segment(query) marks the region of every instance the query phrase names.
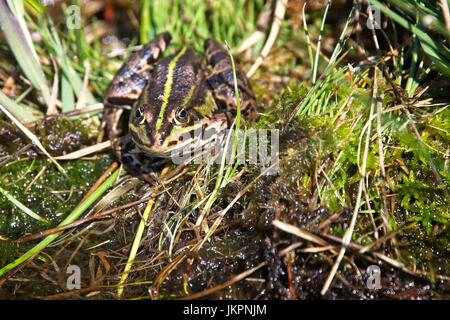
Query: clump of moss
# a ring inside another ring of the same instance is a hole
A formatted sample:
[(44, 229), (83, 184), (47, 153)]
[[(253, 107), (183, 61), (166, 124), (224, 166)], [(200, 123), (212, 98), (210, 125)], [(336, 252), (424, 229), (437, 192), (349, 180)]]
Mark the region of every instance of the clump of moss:
[(72, 152), (81, 149), (83, 146), (88, 144), (92, 138), (89, 137), (90, 128), (81, 121), (83, 120), (71, 120), (65, 117), (49, 117), (42, 120), (36, 129), (37, 133), (42, 139), (42, 143), (51, 154), (56, 155), (60, 155)]
[[(95, 181), (105, 170), (111, 160), (109, 156), (102, 156), (95, 161), (79, 160), (74, 160), (63, 163), (67, 176), (58, 171), (51, 162), (44, 158), (32, 159), (22, 159), (0, 168), (0, 186), (16, 199), (41, 216), (50, 221), (50, 225), (34, 220), (17, 208), (4, 197), (0, 197), (0, 236), (13, 239), (29, 233), (33, 233), (57, 225), (76, 205), (81, 198)], [(45, 170), (35, 182), (34, 178), (43, 170)]]
[(289, 120), (291, 120), (291, 114), (300, 101), (306, 96), (308, 89), (304, 83), (300, 83), (296, 81), (290, 81), (288, 85), (277, 95), (276, 95), (272, 104), (259, 116), (258, 121), (255, 126), (257, 128), (279, 128)]

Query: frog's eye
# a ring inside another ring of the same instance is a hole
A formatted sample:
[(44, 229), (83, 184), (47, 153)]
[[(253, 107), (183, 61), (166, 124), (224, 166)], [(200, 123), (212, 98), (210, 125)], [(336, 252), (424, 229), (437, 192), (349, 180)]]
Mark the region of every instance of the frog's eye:
[(142, 125), (145, 121), (145, 119), (143, 111), (139, 108), (137, 108), (135, 112), (135, 116), (137, 120), (138, 120), (140, 125)]
[(135, 112), (135, 115), (137, 119), (141, 118), (143, 115), (142, 111), (138, 108), (137, 108)]
[(189, 121), (189, 117), (188, 113), (185, 109), (181, 108), (177, 110), (175, 114), (175, 120), (177, 124), (184, 124), (188, 122)]

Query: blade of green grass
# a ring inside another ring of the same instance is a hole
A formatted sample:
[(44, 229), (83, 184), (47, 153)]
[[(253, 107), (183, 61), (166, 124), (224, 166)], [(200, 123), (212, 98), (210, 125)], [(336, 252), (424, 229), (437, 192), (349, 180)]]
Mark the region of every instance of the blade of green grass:
[[(411, 92), (411, 90), (413, 83), (417, 81), (416, 76), (416, 68), (418, 60), (418, 51), (419, 41), (417, 37), (415, 37), (412, 49), (412, 56), (411, 63), (408, 80), (407, 81), (406, 88), (409, 97), (413, 97), (412, 96), (414, 92)], [(416, 19), (418, 20), (419, 19), (418, 14), (417, 15)]]
[(151, 25), (151, 4), (149, 0), (142, 0), (141, 3), (141, 12), (140, 33), (140, 38), (141, 44), (146, 44), (149, 40), (149, 32)]
[(431, 25), (431, 27), (442, 35), (447, 38), (450, 36), (450, 31), (446, 28), (441, 9), (441, 7), (437, 1), (429, 2), (431, 1), (424, 2), (420, 1), (402, 0), (389, 0), (396, 8), (400, 9), (412, 17), (419, 15), (420, 19), (422, 22), (425, 16), (431, 16), (434, 20)]
[(332, 83), (339, 80), (347, 69), (347, 67), (341, 68), (337, 71), (333, 73), (332, 71), (338, 63), (337, 58), (340, 54), (345, 43), (345, 37), (348, 27), (353, 19), (354, 14), (357, 6), (357, 2), (355, 2), (348, 17), (345, 25), (342, 31), (339, 39), (336, 45), (329, 62), (322, 74), (309, 91), (306, 97), (300, 103), (297, 109), (295, 114), (296, 116), (313, 115), (318, 115), (314, 111), (315, 102)]
[(142, 237), (147, 221), (155, 200), (152, 197), (148, 202), (145, 209), (141, 219), (132, 245), (130, 251), (129, 256), (120, 280), (118, 286), (117, 296), (120, 298), (122, 296), (124, 288), (123, 286), (128, 277), (130, 271), (135, 259)]
[(36, 53), (33, 46), (30, 35), (23, 18), (24, 10), (22, 1), (12, 1), (0, 0), (0, 24), (6, 39), (13, 54), (25, 75), (36, 89), (41, 90), (45, 103), (48, 103), (50, 98), (50, 91), (45, 78), (44, 73), (41, 67)]
[(0, 102), (4, 107), (6, 109), (16, 118), (21, 122), (26, 123), (37, 121), (35, 117), (28, 109), (12, 100), (7, 96), (0, 90)]
[(31, 37), (31, 36), (28, 31), (24, 17), (25, 12), (24, 9), (23, 2), (21, 1), (17, 1), (7, 0), (7, 3), (12, 13), (16, 19), (22, 32), (27, 44), (31, 50), (30, 54), (31, 53), (37, 61), (38, 57), (34, 49), (33, 43)]
[[(39, 25), (34, 24), (35, 28), (40, 32), (46, 45), (51, 49), (56, 56), (58, 62), (61, 67), (63, 75), (61, 77), (62, 79), (64, 75), (69, 82), (76, 96), (78, 97), (82, 91), (83, 86), (83, 82), (79, 74), (75, 70), (71, 64), (69, 55), (67, 53), (67, 49), (65, 45), (61, 40), (55, 27), (50, 19), (45, 21), (47, 21), (50, 26), (44, 21)], [(85, 92), (86, 96), (86, 100), (88, 104), (96, 104), (97, 102), (92, 93), (89, 90)], [(70, 111), (71, 111), (76, 107), (73, 105)], [(32, 20), (29, 22), (33, 24)]]
[(64, 114), (73, 110), (75, 105), (75, 98), (73, 90), (69, 81), (65, 75), (63, 74), (61, 78), (61, 99), (62, 105), (61, 110)]
[(28, 12), (31, 12), (34, 16), (44, 14), (46, 10), (44, 6), (41, 4), (39, 0), (24, 0), (24, 4), (26, 7)]
[(42, 217), (37, 214), (26, 206), (16, 199), (6, 190), (0, 187), (0, 193), (4, 196), (13, 204), (22, 211), (26, 214), (30, 216), (32, 218), (45, 223), (49, 223), (49, 221)]
[(308, 54), (311, 68), (314, 66), (314, 60), (311, 43), (310, 39), (307, 25), (306, 21), (306, 17), (305, 12), (306, 3), (305, 3), (302, 10), (303, 22), (304, 29), (307, 46), (308, 50)]
[(408, 30), (415, 34), (419, 39), (422, 47), (428, 56), (430, 56), (437, 66), (441, 72), (450, 77), (450, 49), (443, 44), (440, 40), (436, 38), (432, 38), (428, 33), (412, 23), (404, 17), (400, 15), (383, 4), (377, 0), (367, 0), (371, 3), (375, 5), (385, 14), (390, 18), (403, 27)]
[(329, 0), (328, 0), (322, 20), (318, 39), (315, 57), (314, 59), (314, 63), (312, 75), (312, 83), (313, 87), (316, 82), (318, 69), (318, 65), (320, 54), (321, 45), (323, 32), (324, 30), (326, 18), (327, 16), (331, 1)]

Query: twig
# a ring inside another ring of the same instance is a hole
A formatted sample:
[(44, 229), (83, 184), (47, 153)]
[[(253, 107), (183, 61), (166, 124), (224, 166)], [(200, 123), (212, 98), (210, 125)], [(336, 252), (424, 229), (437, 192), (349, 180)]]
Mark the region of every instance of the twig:
[[(322, 247), (314, 247), (302, 249), (298, 250), (301, 252), (310, 253), (315, 253), (329, 250), (334, 253), (335, 246), (330, 244), (319, 236), (289, 224), (279, 221), (275, 220), (271, 223), (275, 226), (286, 232), (290, 233), (308, 241), (313, 242), (320, 245), (325, 245)], [(397, 268), (406, 273), (414, 276), (418, 276), (418, 274), (406, 268), (402, 263), (391, 258), (381, 253), (374, 251), (368, 250), (367, 245), (366, 247), (356, 243), (350, 242), (346, 244), (344, 243), (344, 239), (333, 235), (323, 233), (319, 235), (342, 245), (347, 248), (355, 250), (360, 254), (368, 253), (381, 260), (396, 268)]]
[(62, 114), (68, 117), (75, 116), (80, 114), (87, 113), (95, 111), (103, 110), (104, 108), (104, 104), (102, 103), (96, 103), (87, 106), (81, 109), (79, 109), (64, 113)]
[(47, 296), (42, 299), (47, 300), (57, 300), (66, 299), (74, 295), (78, 295), (84, 293), (92, 292), (93, 291), (97, 291), (105, 287), (105, 286), (98, 285), (96, 286), (91, 286), (86, 288), (75, 290), (69, 291)]
[(88, 91), (88, 87), (89, 75), (91, 68), (90, 64), (88, 60), (84, 61), (85, 72), (83, 80), (82, 88), (77, 102), (75, 108), (77, 110), (82, 109), (86, 107), (87, 97), (86, 92)]
[(263, 32), (270, 21), (271, 13), (272, 13), (271, 6), (271, 1), (267, 1), (264, 6), (258, 18), (257, 25), (257, 29), (248, 37), (242, 42), (237, 51), (237, 55), (251, 48), (264, 37), (264, 32)]
[(292, 264), (294, 260), (295, 254), (292, 250), (291, 253), (290, 251), (286, 256), (286, 266), (288, 278), (289, 287), (290, 297), (291, 300), (295, 300), (296, 299), (296, 295), (293, 281)]
[(59, 86), (59, 81), (58, 68), (54, 58), (51, 56), (52, 63), (55, 71), (54, 76), (52, 89), (46, 114), (47, 116), (51, 115), (55, 115), (59, 112), (58, 111), (56, 107), (56, 101), (58, 96)]
[[(445, 0), (440, 0), (441, 5), (442, 9), (442, 11), (446, 26), (448, 32), (449, 31), (450, 33), (450, 12), (448, 4), (449, 3)], [(450, 38), (449, 39), (450, 41)]]
[(299, 237), (302, 239), (324, 246), (328, 245), (328, 243), (324, 240), (318, 236), (294, 226), (283, 222), (278, 220), (273, 220), (272, 223), (274, 226), (286, 232), (290, 233)]
[(285, 12), (286, 10), (287, 0), (277, 0), (275, 8), (274, 18), (268, 38), (260, 54), (250, 69), (247, 73), (247, 78), (251, 78), (255, 72), (260, 66), (262, 64), (263, 60), (268, 54), (276, 40), (280, 29), (281, 23), (284, 18)]
[(39, 172), (33, 179), (26, 188), (25, 187), (24, 193), (27, 194), (29, 190), (32, 186), (42, 175), (46, 170), (48, 168), (45, 166), (43, 166), (41, 170)]
[(100, 143), (78, 150), (71, 153), (56, 157), (55, 158), (55, 159), (60, 160), (71, 160), (78, 159), (93, 153), (101, 151), (110, 147), (111, 146), (111, 142), (110, 141), (107, 141)]

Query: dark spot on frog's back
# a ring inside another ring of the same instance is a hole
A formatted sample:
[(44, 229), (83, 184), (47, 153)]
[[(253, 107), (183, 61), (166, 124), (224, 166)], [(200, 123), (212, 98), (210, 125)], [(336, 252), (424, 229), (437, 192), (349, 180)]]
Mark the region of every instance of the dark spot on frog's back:
[(215, 74), (216, 75), (211, 76), (207, 81), (211, 88), (212, 89), (216, 89), (222, 82), (219, 75)]
[[(143, 48), (143, 49), (138, 52), (139, 58), (142, 60), (148, 60), (146, 61), (150, 63), (154, 60), (155, 51), (160, 50), (158, 51), (163, 51), (171, 41), (171, 37), (170, 33), (166, 32), (162, 34), (161, 35), (162, 42), (161, 40), (158, 42), (150, 44), (152, 45), (146, 44)], [(157, 55), (159, 55), (159, 52), (157, 52)]]
[(126, 164), (127, 165), (132, 168), (132, 170), (138, 173), (140, 173), (142, 172), (142, 168), (139, 162), (135, 160), (136, 159), (132, 156), (128, 154), (123, 154), (123, 159)]
[(143, 74), (133, 74), (129, 77), (123, 77), (117, 78), (116, 82), (111, 85), (106, 94), (108, 104), (109, 103), (119, 105), (126, 104), (130, 105), (136, 100), (147, 83), (147, 77)]
[(213, 67), (222, 60), (227, 58), (228, 56), (228, 54), (224, 52), (219, 52), (215, 54), (210, 58), (210, 61), (212, 67)]
[(134, 87), (142, 90), (145, 86), (147, 84), (148, 78), (145, 76), (141, 74), (133, 74), (133, 76), (131, 78), (132, 83)]
[[(233, 69), (228, 69), (216, 74), (215, 74), (208, 78), (208, 84), (212, 87), (210, 88), (215, 89), (221, 84), (226, 83), (229, 85), (233, 85), (234, 83)], [(236, 78), (243, 81), (243, 77), (240, 71), (236, 69)]]
[[(234, 83), (234, 80), (233, 71), (230, 67), (230, 69), (224, 70), (224, 71), (220, 73), (225, 81), (229, 82)], [(240, 80), (244, 81), (244, 79), (240, 71), (238, 70), (236, 70), (236, 77), (239, 81)]]
[(128, 78), (132, 76), (132, 72), (129, 67), (124, 65), (117, 71), (116, 76), (116, 77), (111, 84), (112, 85), (122, 85), (124, 81), (123, 79), (124, 79)]

